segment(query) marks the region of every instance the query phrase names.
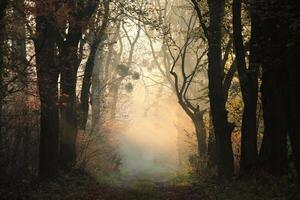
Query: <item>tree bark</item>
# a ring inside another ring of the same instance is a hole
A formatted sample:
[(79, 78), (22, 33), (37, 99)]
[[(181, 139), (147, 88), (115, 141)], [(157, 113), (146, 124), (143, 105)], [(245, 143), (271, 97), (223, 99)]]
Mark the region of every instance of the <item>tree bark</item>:
[(55, 37), (53, 24), (50, 22), (51, 14), (47, 11), (43, 2), (36, 1), (36, 6), (38, 13), (36, 17), (36, 33), (35, 48), (37, 53), (36, 57), (37, 73), (40, 100), (41, 104), (40, 131), (39, 163), (39, 177), (42, 179), (46, 179), (54, 177), (57, 172), (59, 149), (59, 118), (57, 102), (58, 104), (58, 70), (54, 60), (56, 54)]
[(209, 112), (209, 130), (208, 147), (208, 165), (209, 167), (213, 167), (217, 165), (217, 161), (216, 146), (216, 141), (214, 131), (212, 119), (211, 112)]
[[(62, 103), (61, 112), (61, 126), (62, 130), (61, 139), (61, 159), (63, 167), (67, 168), (75, 164), (76, 160), (76, 143), (78, 131), (77, 108), (76, 92), (77, 80), (77, 74), (81, 59), (80, 61), (78, 54), (78, 49), (79, 43), (82, 38), (83, 31), (85, 27), (85, 23), (88, 23), (92, 15), (96, 9), (98, 5), (98, 1), (93, 1), (89, 2), (86, 6), (82, 3), (77, 3), (70, 1), (68, 5), (71, 10), (67, 12), (69, 12), (69, 22), (68, 33), (62, 45), (62, 48), (60, 54), (60, 61), (63, 66), (61, 72), (61, 105)], [(109, 0), (105, 1), (109, 4)]]
[(104, 53), (98, 49), (96, 53), (95, 62), (95, 67), (93, 68), (92, 77), (92, 87), (91, 91), (92, 95), (92, 118), (91, 133), (98, 133), (100, 132), (101, 112), (101, 106), (103, 105), (102, 101), (103, 97), (103, 92), (102, 87), (103, 89), (103, 83), (100, 77), (103, 71), (103, 66), (102, 68)]
[(60, 97), (61, 107), (60, 111), (61, 117), (60, 121), (61, 131), (61, 143), (60, 156), (62, 167), (67, 168), (74, 164), (76, 157), (76, 140), (78, 131), (77, 126), (78, 122), (77, 121), (76, 98), (77, 73), (78, 69), (78, 45), (82, 34), (80, 30), (80, 27), (75, 25), (74, 27), (70, 27), (67, 37), (60, 52), (60, 65), (62, 65), (61, 74), (61, 86)]
[[(243, 41), (242, 31), (241, 12), (241, 0), (233, 0), (233, 31), (234, 43), (236, 58), (238, 72), (241, 89), (242, 97), (244, 103), (244, 107), (242, 119), (241, 135), (241, 148), (240, 171), (248, 171), (252, 169), (256, 166), (257, 158), (258, 154), (257, 149), (257, 133), (256, 120), (257, 98), (258, 88), (257, 65), (253, 63), (255, 58), (252, 50), (256, 50), (252, 48), (250, 49), (252, 57), (250, 66), (247, 70), (247, 66), (245, 58), (245, 51)], [(251, 42), (253, 44), (250, 46), (254, 47), (253, 42), (255, 42), (257, 29), (256, 24), (255, 25), (252, 20)]]
[(288, 75), (283, 56), (284, 54), (286, 44), (286, 28), (283, 22), (284, 21), (279, 14), (279, 10), (284, 10), (284, 1), (278, 0), (273, 5), (269, 4), (264, 1), (264, 10), (260, 17), (263, 23), (262, 36), (264, 38), (263, 45), (263, 54), (262, 67), (263, 71), (261, 91), (262, 95), (262, 101), (264, 121), (264, 134), (262, 146), (260, 152), (260, 165), (267, 171), (274, 175), (281, 175), (287, 173), (288, 162), (287, 139), (288, 124), (287, 117), (286, 102), (285, 98), (288, 97), (286, 83), (288, 83)]
[[(260, 165), (266, 170), (275, 175), (281, 175), (287, 173), (287, 165), (288, 161), (287, 156), (287, 126), (285, 117), (284, 102), (280, 96), (284, 94), (281, 85), (275, 80), (281, 80), (275, 73), (282, 73), (281, 69), (280, 72), (264, 72), (262, 79), (261, 94), (262, 92), (262, 99), (264, 123), (264, 135), (261, 149), (260, 154)], [(277, 67), (273, 65), (269, 66), (273, 68)]]
[(105, 42), (107, 36), (106, 31), (109, 21), (109, 0), (104, 1), (104, 6), (105, 12), (103, 18), (103, 22), (101, 26), (100, 30), (92, 44), (90, 52), (85, 68), (81, 91), (80, 100), (80, 108), (79, 106), (80, 112), (79, 110), (80, 116), (80, 127), (84, 130), (85, 130), (88, 118), (90, 94), (90, 90), (92, 82), (92, 76), (95, 63), (96, 54), (97, 50), (101, 52), (103, 51), (104, 44), (104, 40)]
[(300, 63), (298, 58), (300, 50), (299, 35), (300, 33), (299, 26), (296, 25), (300, 19), (299, 12), (300, 6), (299, 2), (278, 0), (271, 3), (264, 0), (260, 17), (263, 22), (263, 36), (264, 40), (263, 45), (263, 65), (262, 92), (262, 101), (263, 107), (265, 128), (263, 142), (260, 153), (260, 162), (261, 166), (273, 175), (279, 175), (286, 174), (288, 166), (287, 133), (289, 134), (292, 147), (295, 166), (298, 173), (298, 181), (300, 184), (300, 147), (299, 126), (300, 122), (299, 89), (299, 67)]
[(194, 115), (193, 120), (193, 121), (195, 128), (198, 147), (198, 152), (200, 156), (200, 158), (205, 159), (207, 155), (207, 138), (206, 131), (204, 125), (203, 118), (204, 112), (197, 110)]
[(210, 17), (209, 38), (209, 44), (208, 57), (209, 63), (208, 67), (209, 87), (209, 94), (211, 110), (213, 122), (216, 141), (217, 156), (219, 175), (227, 177), (233, 175), (234, 171), (233, 156), (231, 140), (231, 134), (235, 126), (227, 121), (227, 111), (225, 107), (224, 93), (223, 84), (224, 69), (222, 67), (222, 57), (221, 38), (222, 40), (221, 26), (224, 13), (225, 0), (208, 0)]
[[(294, 46), (289, 48), (287, 55), (287, 64), (289, 68), (289, 75), (290, 79), (288, 85), (288, 102), (285, 103), (288, 105), (288, 116), (289, 136), (291, 143), (291, 145), (295, 167), (298, 175), (298, 184), (300, 184), (300, 128), (300, 104), (299, 106), (300, 98), (300, 91), (299, 87), (300, 83), (298, 75), (300, 74), (299, 68), (300, 64), (298, 57), (300, 50), (300, 46), (299, 42)], [(292, 38), (296, 40), (296, 37)], [(298, 29), (298, 34), (300, 32)]]
[(89, 101), (91, 82), (92, 72), (93, 72), (95, 56), (96, 56), (97, 47), (94, 42), (93, 44), (85, 67), (84, 73), (84, 77), (83, 78), (81, 91), (80, 100), (80, 127), (84, 130), (85, 130), (88, 118), (89, 105)]
[(111, 111), (110, 120), (115, 120), (116, 118), (117, 111), (117, 107), (119, 96), (119, 92), (122, 82), (124, 79), (125, 78), (121, 78), (117, 80), (112, 84), (111, 90), (112, 94), (112, 102)]
[[(287, 49), (285, 55), (285, 63), (287, 67), (288, 71), (288, 81), (287, 88), (288, 100), (286, 104), (288, 108), (288, 123), (289, 129), (288, 129), (291, 145), (295, 167), (298, 175), (298, 184), (300, 184), (300, 103), (300, 82), (299, 78), (300, 70), (300, 59), (299, 61), (300, 43), (299, 39), (300, 31), (300, 26), (289, 26), (285, 29), (288, 33), (288, 41)], [(300, 21), (300, 17), (299, 12), (300, 8), (300, 4), (292, 1), (287, 1), (288, 8), (286, 12), (288, 11), (290, 18), (284, 21), (289, 24), (294, 24)]]
[[(1, 148), (3, 144), (2, 131), (3, 124), (2, 119), (3, 115), (2, 117), (3, 112), (2, 112), (5, 94), (3, 81), (4, 63), (4, 54), (5, 56), (4, 49), (4, 29), (5, 25), (4, 24), (4, 20), (6, 8), (8, 4), (8, 0), (4, 0), (0, 2), (0, 156), (1, 158), (4, 156), (2, 151)], [(1, 174), (2, 170), (0, 167), (0, 176)]]

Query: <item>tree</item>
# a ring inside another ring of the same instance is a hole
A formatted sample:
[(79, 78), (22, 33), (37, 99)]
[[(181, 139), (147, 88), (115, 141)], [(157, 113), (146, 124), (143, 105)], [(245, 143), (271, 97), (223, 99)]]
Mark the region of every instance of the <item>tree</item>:
[(59, 71), (55, 62), (56, 52), (56, 28), (54, 23), (53, 25), (53, 10), (54, 6), (52, 2), (48, 1), (36, 1), (36, 36), (35, 40), (36, 62), (37, 74), (41, 107), (40, 128), (40, 137), (39, 160), (39, 177), (42, 179), (52, 178), (57, 174), (57, 170), (59, 153), (59, 123), (58, 100), (58, 79)]
[[(216, 1), (208, 0), (209, 18), (209, 27), (207, 27), (200, 9), (199, 4), (196, 0), (191, 0), (198, 17), (200, 26), (203, 30), (204, 35), (208, 40), (208, 68), (209, 90), (209, 94), (211, 113), (216, 143), (217, 162), (220, 176), (231, 176), (234, 171), (233, 156), (231, 140), (231, 135), (235, 124), (228, 122), (227, 115), (228, 112), (225, 107), (227, 94), (223, 92), (226, 91), (226, 86), (230, 85), (232, 76), (224, 77), (224, 61), (222, 61), (222, 25), (224, 12), (225, 2), (224, 0), (220, 0)], [(233, 74), (231, 73), (227, 75)]]
[(281, 106), (285, 103), (284, 97), (286, 96), (285, 85), (281, 83), (286, 82), (286, 67), (284, 67), (284, 60), (283, 53), (285, 49), (284, 45), (286, 41), (286, 36), (285, 31), (278, 26), (284, 25), (281, 20), (279, 14), (275, 13), (279, 10), (284, 10), (284, 3), (280, 1), (274, 1), (274, 7), (266, 1), (261, 3), (265, 10), (261, 12), (260, 16), (263, 25), (262, 34), (264, 39), (263, 46), (264, 57), (262, 61), (262, 70), (263, 68), (261, 91), (262, 95), (262, 99), (264, 123), (264, 136), (260, 153), (260, 161), (266, 170), (275, 175), (281, 175), (287, 173), (287, 128), (286, 113), (285, 106)]
[[(130, 46), (129, 53), (128, 57), (125, 63), (127, 63), (125, 65), (123, 64), (118, 65), (116, 71), (118, 72), (115, 74), (121, 76), (113, 83), (111, 88), (113, 97), (111, 115), (111, 119), (115, 119), (116, 114), (117, 110), (117, 105), (118, 101), (119, 93), (120, 88), (124, 79), (130, 75), (130, 69), (133, 61), (133, 57), (136, 45), (140, 37), (141, 29), (140, 24), (140, 20), (138, 20), (137, 31), (136, 35), (132, 39), (129, 35), (123, 22), (122, 25), (122, 29)], [(142, 7), (143, 3), (141, 3), (140, 7)]]
[(88, 117), (89, 103), (89, 98), (91, 83), (91, 78), (95, 63), (97, 49), (99, 51), (103, 51), (104, 43), (104, 42), (106, 38), (106, 30), (108, 25), (109, 19), (109, 2), (111, 1), (104, 1), (104, 13), (103, 17), (102, 24), (100, 27), (95, 30), (95, 35), (91, 45), (90, 51), (85, 68), (84, 73), (82, 84), (80, 99), (80, 121), (81, 119), (80, 125), (83, 130), (84, 128), (85, 130)]
[(299, 80), (300, 68), (299, 69), (300, 63), (298, 56), (300, 51), (300, 44), (299, 40), (300, 28), (299, 24), (300, 18), (299, 12), (300, 8), (299, 2), (295, 2), (290, 0), (286, 2), (286, 11), (288, 17), (285, 21), (288, 25), (288, 29), (284, 26), (281, 28), (286, 31), (287, 35), (286, 51), (285, 56), (285, 63), (287, 67), (289, 76), (287, 85), (288, 101), (286, 102), (288, 107), (287, 115), (287, 119), (289, 128), (288, 130), (289, 138), (291, 142), (291, 146), (293, 153), (293, 158), (295, 166), (298, 176), (298, 184), (300, 184), (300, 133), (299, 135), (300, 127), (300, 104), (299, 106), (300, 98), (300, 90), (299, 86), (300, 82)]
[[(206, 131), (204, 126), (203, 116), (206, 111), (205, 109), (200, 108), (199, 103), (192, 103), (192, 101), (188, 96), (188, 92), (193, 82), (195, 77), (199, 74), (200, 69), (203, 64), (203, 59), (207, 51), (205, 50), (200, 53), (203, 46), (199, 45), (199, 46), (195, 51), (196, 60), (193, 67), (186, 65), (186, 60), (189, 54), (189, 49), (191, 44), (196, 42), (199, 38), (193, 36), (195, 23), (196, 20), (194, 15), (191, 15), (189, 21), (185, 23), (187, 27), (186, 34), (183, 45), (179, 46), (174, 39), (171, 33), (169, 38), (165, 39), (168, 41), (166, 45), (172, 58), (172, 64), (170, 70), (170, 72), (174, 79), (174, 89), (180, 105), (193, 122), (195, 128), (198, 147), (198, 152), (201, 158), (204, 159), (207, 153)], [(191, 73), (187, 73), (188, 67), (192, 68)], [(177, 53), (178, 54), (174, 55), (173, 48), (175, 48)], [(177, 71), (175, 67), (179, 67)], [(194, 98), (198, 100), (198, 97)]]
[(256, 2), (257, 10), (259, 7), (259, 19), (262, 24), (262, 35), (263, 39), (262, 46), (263, 58), (261, 62), (263, 71), (262, 78), (262, 85), (261, 87), (264, 123), (264, 134), (262, 146), (260, 152), (260, 165), (267, 171), (274, 175), (281, 175), (287, 173), (288, 164), (287, 135), (289, 134), (295, 162), (296, 169), (298, 172), (298, 181), (300, 172), (299, 161), (299, 135), (297, 133), (299, 129), (299, 104), (295, 102), (299, 100), (298, 87), (295, 85), (299, 85), (299, 80), (296, 76), (299, 72), (299, 61), (296, 56), (299, 49), (299, 41), (296, 35), (299, 34), (299, 3), (293, 4), (293, 1), (284, 1), (279, 0), (272, 2), (266, 1)]
[(227, 117), (227, 111), (225, 107), (224, 91), (223, 86), (223, 76), (224, 70), (222, 67), (222, 50), (221, 45), (222, 35), (221, 31), (222, 23), (224, 12), (225, 0), (220, 0), (216, 1), (208, 0), (210, 21), (208, 43), (209, 43), (208, 56), (209, 63), (208, 66), (209, 88), (209, 93), (210, 103), (212, 115), (212, 119), (214, 127), (214, 131), (216, 140), (217, 159), (219, 170), (221, 176), (231, 176), (234, 171), (233, 156), (231, 140), (231, 134), (234, 128), (233, 124), (228, 122)]
[(241, 149), (240, 170), (243, 171), (247, 170), (252, 169), (256, 166), (258, 153), (257, 148), (257, 138), (256, 111), (257, 107), (258, 85), (258, 74), (257, 51), (258, 43), (257, 39), (258, 35), (258, 30), (257, 19), (254, 6), (251, 3), (251, 11), (252, 23), (250, 55), (249, 66), (247, 66), (246, 61), (245, 50), (242, 32), (241, 10), (242, 2), (241, 0), (234, 0), (232, 9), (233, 15), (233, 31), (234, 43), (236, 58), (237, 66), (241, 88), (242, 97), (244, 104), (244, 109), (242, 119), (242, 124), (241, 133), (242, 137), (241, 142)]
[[(5, 89), (3, 79), (5, 77), (3, 77), (5, 65), (5, 61), (4, 57), (5, 53), (4, 42), (4, 30), (5, 24), (4, 22), (5, 12), (9, 2), (8, 0), (5, 0), (0, 2), (0, 43), (0, 145), (2, 145), (2, 122), (2, 111), (3, 103), (5, 96)], [(2, 150), (0, 150), (0, 157), (2, 157)]]
[(60, 72), (61, 76), (61, 84), (60, 99), (61, 107), (60, 111), (61, 117), (60, 121), (61, 129), (61, 145), (60, 150), (61, 160), (63, 167), (68, 167), (76, 162), (76, 142), (78, 129), (77, 114), (76, 97), (77, 75), (78, 69), (81, 62), (78, 48), (87, 24), (94, 12), (98, 7), (98, 0), (91, 0), (86, 3), (82, 2), (77, 3), (70, 1), (65, 4), (61, 4), (62, 9), (66, 9), (67, 17), (64, 22), (61, 28), (59, 35), (63, 36), (58, 38), (59, 58), (59, 62), (61, 66)]

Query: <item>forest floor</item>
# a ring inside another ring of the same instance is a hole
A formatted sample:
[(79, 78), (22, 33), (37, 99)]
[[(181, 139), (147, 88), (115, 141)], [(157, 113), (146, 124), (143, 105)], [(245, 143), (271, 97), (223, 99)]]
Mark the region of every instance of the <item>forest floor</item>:
[(300, 199), (299, 189), (297, 185), (289, 183), (287, 178), (283, 178), (279, 181), (271, 178), (256, 180), (236, 179), (229, 181), (222, 181), (211, 178), (200, 181), (195, 181), (189, 174), (178, 175), (168, 181), (160, 182), (155, 181), (150, 178), (141, 178), (132, 180), (130, 184), (126, 183), (115, 177), (109, 177), (105, 179), (97, 180), (89, 176), (82, 174), (71, 174), (62, 176), (58, 179), (52, 182), (43, 184), (39, 183), (34, 184), (24, 181), (18, 184), (10, 185), (0, 185), (0, 199), (15, 200), (106, 200), (296, 200)]

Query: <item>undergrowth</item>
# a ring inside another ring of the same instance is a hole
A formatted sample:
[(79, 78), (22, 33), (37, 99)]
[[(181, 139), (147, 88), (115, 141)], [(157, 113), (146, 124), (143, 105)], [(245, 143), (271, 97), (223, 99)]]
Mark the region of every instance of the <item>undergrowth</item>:
[(300, 199), (299, 190), (299, 186), (287, 177), (277, 178), (263, 176), (249, 179), (245, 178), (235, 178), (228, 180), (221, 180), (217, 178), (196, 175), (188, 171), (184, 171), (169, 177), (168, 180), (164, 179), (159, 180), (150, 176), (136, 177), (130, 179), (126, 176), (117, 173), (106, 175), (96, 178), (82, 172), (75, 171), (68, 174), (63, 174), (58, 178), (52, 181), (41, 183), (34, 179), (25, 181), (26, 180), (8, 184), (2, 183), (0, 189), (0, 199), (15, 200), (78, 200), (94, 200), (98, 199), (111, 200), (117, 199), (140, 200), (163, 200), (167, 199), (172, 200), (191, 200), (195, 199), (200, 200), (296, 200)]

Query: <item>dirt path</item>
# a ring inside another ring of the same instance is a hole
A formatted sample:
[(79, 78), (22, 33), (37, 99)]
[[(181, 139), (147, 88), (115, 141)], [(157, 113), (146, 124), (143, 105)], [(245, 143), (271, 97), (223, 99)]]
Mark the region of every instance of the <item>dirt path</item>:
[(84, 194), (82, 199), (87, 200), (194, 200), (209, 199), (204, 195), (199, 193), (199, 191), (193, 191), (191, 187), (185, 186), (178, 186), (174, 187), (168, 186), (164, 186), (160, 185), (154, 186), (143, 186), (132, 188), (119, 187), (115, 187), (104, 185), (95, 185), (92, 187)]
[(209, 179), (202, 182), (186, 182), (181, 179), (172, 181), (168, 184), (165, 182), (156, 182), (152, 180), (139, 180), (135, 182), (134, 180), (119, 184), (98, 181), (86, 176), (72, 176), (68, 177), (64, 177), (54, 182), (40, 183), (29, 183), (23, 182), (18, 184), (8, 185), (0, 185), (0, 199), (7, 200), (217, 200), (272, 200), (276, 199), (289, 200), (300, 200), (299, 185), (293, 184), (287, 187), (288, 183), (283, 180), (280, 182), (274, 182), (273, 179), (259, 180), (241, 180), (221, 181), (213, 179)]

